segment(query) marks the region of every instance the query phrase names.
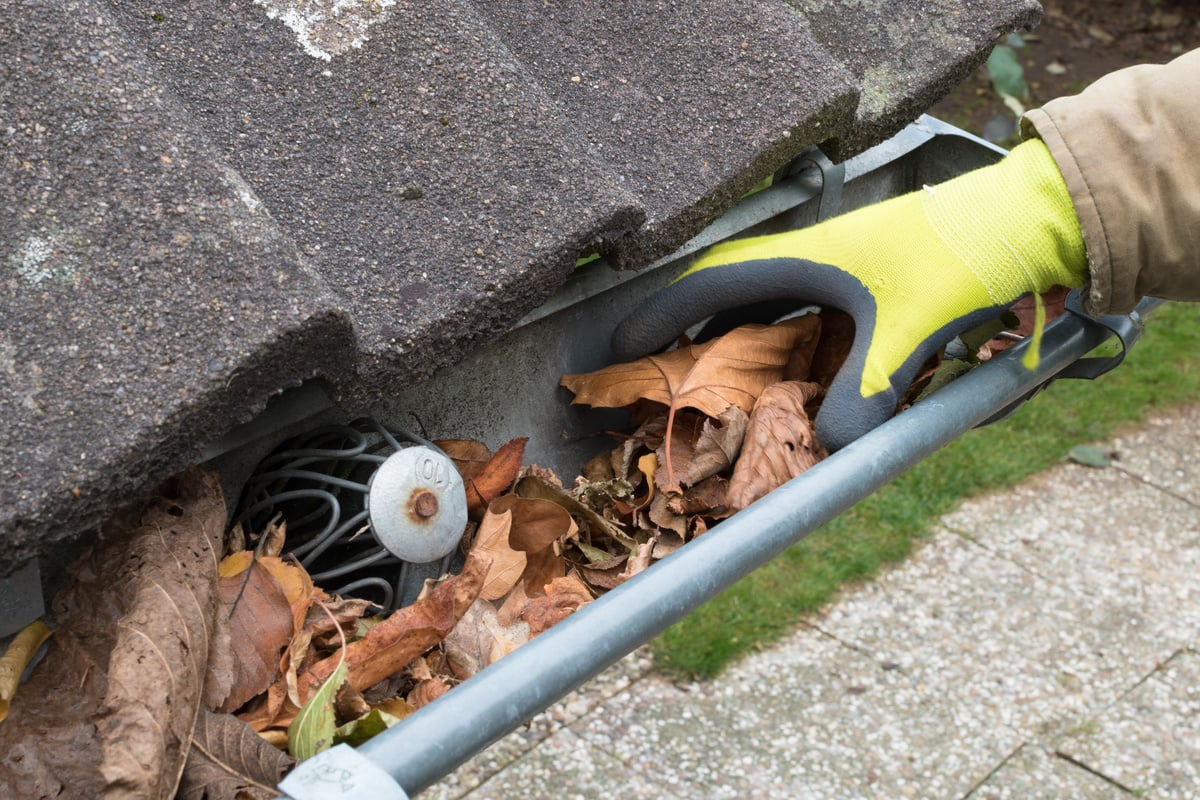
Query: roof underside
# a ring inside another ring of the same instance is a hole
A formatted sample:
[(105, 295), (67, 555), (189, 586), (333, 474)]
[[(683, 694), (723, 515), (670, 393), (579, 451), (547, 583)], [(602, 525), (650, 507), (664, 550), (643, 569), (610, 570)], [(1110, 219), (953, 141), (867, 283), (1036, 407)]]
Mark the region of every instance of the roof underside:
[(59, 3), (16, 1), (0, 17), (0, 243), (0, 524), (0, 575), (98, 523), (116, 503), (191, 461), (203, 444), (256, 414), (270, 397), (315, 376), (358, 404), (374, 402), (397, 380), (413, 382), (458, 359), (471, 343), (496, 335), (555, 291), (583, 253), (599, 249), (618, 268), (637, 268), (675, 249), (766, 176), (815, 143), (841, 160), (898, 131), (975, 68), (1001, 34), (1036, 23), (1041, 8), (1031, 0), (730, 0), (567, 2), (536, 0), (256, 0), (242, 3), (75, 0)]

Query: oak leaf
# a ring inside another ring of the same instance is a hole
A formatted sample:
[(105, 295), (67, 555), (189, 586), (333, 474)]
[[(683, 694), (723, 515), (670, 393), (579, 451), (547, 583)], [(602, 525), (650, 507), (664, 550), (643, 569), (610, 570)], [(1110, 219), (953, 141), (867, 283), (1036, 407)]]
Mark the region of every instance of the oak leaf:
[(777, 384), (764, 391), (751, 415), (743, 451), (730, 480), (727, 502), (734, 510), (743, 508), (817, 463), (828, 454), (816, 437), (804, 406), (824, 391), (818, 384), (789, 381)]
[(699, 345), (689, 344), (672, 351), (645, 357), (634, 362), (613, 365), (591, 373), (564, 375), (560, 383), (575, 394), (574, 403), (615, 408), (629, 405), (640, 399), (652, 400), (670, 408), (693, 408), (715, 418), (732, 404), (749, 413), (762, 390), (779, 380), (797, 345), (815, 340), (821, 323), (811, 314), (769, 326), (754, 324), (741, 326), (719, 338)]
[(660, 403), (668, 407), (665, 461), (668, 485), (675, 485), (671, 453), (671, 432), (678, 409), (693, 408), (715, 419), (732, 404), (749, 414), (761, 392), (768, 386), (780, 381), (798, 346), (814, 347), (820, 331), (820, 319), (814, 315), (806, 315), (772, 325), (744, 325), (701, 345), (688, 344), (673, 351), (649, 356), (631, 363), (613, 365), (592, 373), (563, 376), (561, 384), (576, 394), (573, 403), (605, 407), (623, 407), (642, 399)]

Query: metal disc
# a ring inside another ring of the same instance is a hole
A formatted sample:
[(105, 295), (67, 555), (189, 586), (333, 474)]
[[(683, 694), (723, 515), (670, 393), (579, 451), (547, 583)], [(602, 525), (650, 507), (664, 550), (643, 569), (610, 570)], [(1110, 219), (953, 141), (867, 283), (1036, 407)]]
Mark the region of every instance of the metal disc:
[(424, 446), (406, 447), (389, 456), (372, 477), (368, 489), (367, 506), (374, 535), (385, 548), (403, 560), (418, 563), (436, 561), (451, 552), (459, 542), (467, 522), (467, 508), (464, 484), (452, 461), (443, 454)]

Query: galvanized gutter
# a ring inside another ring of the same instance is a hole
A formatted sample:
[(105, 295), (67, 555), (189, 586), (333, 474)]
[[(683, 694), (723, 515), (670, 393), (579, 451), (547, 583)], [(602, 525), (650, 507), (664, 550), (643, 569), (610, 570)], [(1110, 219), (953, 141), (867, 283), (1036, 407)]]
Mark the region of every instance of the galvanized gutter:
[[(1047, 327), (1037, 371), (1027, 371), (1019, 362), (1027, 345), (1019, 345), (984, 364), (724, 522), (674, 554), (605, 595), (357, 750), (411, 794), (424, 790), (472, 756), (655, 636), (714, 596), (977, 424), (994, 416), (1063, 372), (1077, 371), (1076, 362), (1114, 336), (1106, 324), (1069, 313)], [(1120, 329), (1128, 345), (1140, 330), (1140, 318), (1162, 302), (1148, 298), (1131, 316), (1105, 320)]]

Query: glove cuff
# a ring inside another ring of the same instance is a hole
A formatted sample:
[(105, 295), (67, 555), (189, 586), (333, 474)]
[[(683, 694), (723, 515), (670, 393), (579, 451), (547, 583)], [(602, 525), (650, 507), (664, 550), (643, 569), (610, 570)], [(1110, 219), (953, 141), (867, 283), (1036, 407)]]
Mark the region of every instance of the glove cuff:
[(995, 304), (1006, 304), (1029, 292), (1043, 292), (1056, 285), (1075, 287), (1082, 285), (1086, 277), (1086, 255), (1079, 223), (1066, 184), (1046, 146), (1039, 140), (1030, 140), (1015, 147), (1005, 159), (990, 167), (970, 172), (939, 186), (924, 189), (923, 206), (927, 221), (938, 237), (980, 281)]

